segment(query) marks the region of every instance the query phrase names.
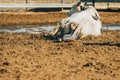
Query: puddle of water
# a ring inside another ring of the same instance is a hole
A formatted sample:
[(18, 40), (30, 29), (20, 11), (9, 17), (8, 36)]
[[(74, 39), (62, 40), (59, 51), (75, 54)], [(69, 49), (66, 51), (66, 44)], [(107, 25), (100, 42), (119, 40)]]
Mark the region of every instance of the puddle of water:
[[(55, 26), (56, 25), (46, 26), (42, 26), (36, 25), (38, 26), (32, 25), (25, 25), (27, 26), (23, 25), (25, 26), (10, 26), (0, 27), (0, 32), (14, 33), (24, 33), (37, 34), (43, 32), (49, 32), (53, 30)], [(102, 29), (105, 30), (120, 30), (120, 25), (103, 25)]]
[(120, 25), (103, 25), (102, 29), (105, 30), (120, 30)]
[(53, 30), (54, 26), (34, 26), (36, 27), (32, 26), (28, 27), (29, 26), (17, 26), (13, 28), (9, 27), (11, 28), (8, 27), (4, 27), (0, 28), (0, 32), (14, 33), (24, 33), (37, 34), (43, 32), (49, 32)]

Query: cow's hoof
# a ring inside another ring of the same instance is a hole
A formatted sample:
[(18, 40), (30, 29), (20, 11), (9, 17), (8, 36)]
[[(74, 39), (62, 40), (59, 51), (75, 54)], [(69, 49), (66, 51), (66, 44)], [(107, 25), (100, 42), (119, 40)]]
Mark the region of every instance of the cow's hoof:
[(59, 38), (54, 41), (56, 42), (62, 42), (64, 40), (61, 38)]

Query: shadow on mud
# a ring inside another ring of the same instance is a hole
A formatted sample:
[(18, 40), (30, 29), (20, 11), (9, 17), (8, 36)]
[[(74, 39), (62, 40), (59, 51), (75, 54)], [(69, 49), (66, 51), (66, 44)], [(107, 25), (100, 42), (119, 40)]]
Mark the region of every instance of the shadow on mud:
[[(38, 12), (53, 12), (62, 11), (62, 8), (33, 8), (31, 9), (27, 9), (27, 11)], [(97, 9), (98, 11), (105, 12), (120, 12), (120, 8), (111, 8), (107, 9)], [(70, 10), (70, 8), (64, 8), (64, 10)]]
[(108, 42), (109, 43), (82, 43), (85, 45), (93, 45), (106, 46), (115, 46), (120, 47), (120, 43), (112, 44)]
[[(29, 9), (26, 11), (39, 12), (53, 12), (62, 11), (62, 8), (31, 8), (33, 9)], [(107, 9), (97, 9), (98, 11), (105, 12), (120, 12), (120, 8), (111, 8)], [(70, 10), (70, 8), (64, 8), (64, 10)]]
[(61, 8), (32, 8), (34, 9), (30, 9), (27, 11), (38, 12), (54, 12), (61, 11)]
[(60, 37), (54, 37), (50, 35), (44, 35), (43, 37), (48, 40), (52, 40), (54, 43), (58, 42), (62, 42), (63, 41), (58, 38)]
[(98, 11), (103, 12), (120, 12), (120, 8), (115, 8), (117, 9), (108, 8), (110, 9), (97, 9)]

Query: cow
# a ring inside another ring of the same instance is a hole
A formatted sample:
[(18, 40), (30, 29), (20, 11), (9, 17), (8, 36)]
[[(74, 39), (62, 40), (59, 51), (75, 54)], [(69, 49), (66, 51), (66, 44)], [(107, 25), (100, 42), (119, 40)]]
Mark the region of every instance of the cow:
[(72, 40), (76, 40), (78, 38), (79, 34), (81, 35), (80, 38), (81, 39), (88, 35), (92, 35), (97, 36), (101, 35), (101, 31), (102, 25), (100, 19), (100, 17), (96, 9), (92, 6), (87, 6), (87, 4), (84, 8), (84, 10), (77, 12), (74, 13), (70, 16), (61, 20), (57, 25), (55, 29), (55, 30), (50, 33), (52, 35), (50, 36), (56, 37), (56, 39), (60, 40), (58, 41)]

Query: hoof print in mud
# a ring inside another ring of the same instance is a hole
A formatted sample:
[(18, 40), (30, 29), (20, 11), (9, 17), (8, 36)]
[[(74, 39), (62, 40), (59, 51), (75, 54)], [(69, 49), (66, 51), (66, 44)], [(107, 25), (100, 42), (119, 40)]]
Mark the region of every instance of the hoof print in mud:
[(0, 74), (3, 74), (7, 72), (7, 69), (0, 69)]

